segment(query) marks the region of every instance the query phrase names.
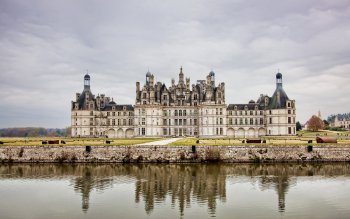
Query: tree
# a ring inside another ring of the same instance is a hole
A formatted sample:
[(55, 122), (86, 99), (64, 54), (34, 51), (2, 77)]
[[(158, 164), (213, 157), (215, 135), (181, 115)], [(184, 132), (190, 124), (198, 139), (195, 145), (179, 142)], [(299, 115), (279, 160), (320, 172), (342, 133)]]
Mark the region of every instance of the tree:
[(330, 126), (330, 124), (327, 120), (323, 120), (324, 126), (325, 126), (324, 129), (329, 130)]
[(297, 121), (296, 124), (296, 131), (300, 131), (302, 128), (302, 127), (299, 121)]
[(324, 129), (324, 123), (318, 116), (314, 115), (309, 119), (308, 124), (308, 130), (312, 131), (316, 131)]

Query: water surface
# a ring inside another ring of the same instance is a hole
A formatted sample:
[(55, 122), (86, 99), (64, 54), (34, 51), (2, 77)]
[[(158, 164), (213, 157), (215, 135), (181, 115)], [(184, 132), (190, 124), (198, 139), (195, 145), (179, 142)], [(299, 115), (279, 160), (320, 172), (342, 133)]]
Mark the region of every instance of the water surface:
[(332, 218), (350, 218), (350, 164), (342, 163), (333, 164), (179, 164), (106, 164), (102, 165), (86, 164), (24, 164), (0, 165), (0, 218), (178, 218)]

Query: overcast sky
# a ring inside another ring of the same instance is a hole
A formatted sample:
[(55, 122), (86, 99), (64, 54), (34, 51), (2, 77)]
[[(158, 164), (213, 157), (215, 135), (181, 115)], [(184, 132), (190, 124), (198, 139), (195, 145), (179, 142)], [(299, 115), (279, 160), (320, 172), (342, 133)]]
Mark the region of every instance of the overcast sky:
[(303, 123), (320, 109), (323, 117), (336, 113), (350, 112), (350, 0), (344, 0), (250, 0), (209, 0), (109, 1), (54, 1), (0, 0), (0, 127), (65, 127), (70, 125), (70, 112), (71, 102), (75, 97), (75, 93), (83, 91), (83, 78), (87, 68), (91, 76), (91, 89), (94, 94), (103, 93), (114, 98), (117, 104), (135, 104), (135, 81), (144, 82), (148, 68), (155, 76), (156, 81), (163, 81), (168, 86), (172, 78), (177, 78), (180, 66), (183, 66), (185, 77), (191, 77), (191, 83), (204, 78), (213, 69), (216, 74), (216, 82), (226, 82), (226, 103), (247, 103), (250, 99), (257, 100), (261, 93), (272, 95), (275, 88), (275, 74), (279, 68), (283, 76), (283, 85), (288, 97), (297, 101), (297, 119)]

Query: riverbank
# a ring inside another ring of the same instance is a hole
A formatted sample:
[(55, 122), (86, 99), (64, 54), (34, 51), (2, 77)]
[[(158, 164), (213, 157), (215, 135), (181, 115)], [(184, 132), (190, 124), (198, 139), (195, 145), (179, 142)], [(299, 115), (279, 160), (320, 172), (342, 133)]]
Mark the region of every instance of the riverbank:
[(308, 147), (302, 146), (292, 146), (288, 147), (282, 146), (264, 146), (259, 145), (255, 146), (197, 146), (193, 147), (189, 146), (23, 146), (8, 146), (0, 147), (0, 163), (7, 163), (11, 162), (20, 163), (46, 163), (55, 162), (62, 163), (69, 162), (88, 163), (92, 162), (105, 163), (144, 163), (188, 163), (211, 162), (287, 162), (350, 162), (350, 145), (341, 147), (332, 145)]

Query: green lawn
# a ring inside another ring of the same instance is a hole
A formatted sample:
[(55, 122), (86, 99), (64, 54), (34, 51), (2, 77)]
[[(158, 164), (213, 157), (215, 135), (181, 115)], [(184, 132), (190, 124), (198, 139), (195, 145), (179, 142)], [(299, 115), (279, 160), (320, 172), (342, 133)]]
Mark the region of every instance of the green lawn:
[[(0, 138), (0, 141), (4, 142), (4, 144), (0, 144), (0, 146), (35, 146), (42, 145), (42, 140), (61, 140), (65, 141), (66, 144), (60, 144), (58, 145), (67, 146), (83, 146), (87, 145), (96, 146), (101, 146), (132, 145), (161, 140), (161, 138), (128, 138), (116, 139), (118, 138), (113, 139), (109, 138), (110, 139), (94, 138), (66, 138), (44, 137), (42, 138)], [(106, 144), (106, 140), (111, 141), (111, 143), (110, 144)]]
[[(184, 138), (169, 144), (171, 146), (189, 146), (193, 145), (214, 146), (241, 146), (258, 145), (260, 144), (252, 143), (253, 144), (242, 143), (243, 139), (216, 138), (209, 139), (203, 138)], [(312, 133), (315, 135), (309, 134), (305, 135), (301, 137), (295, 136), (272, 136), (262, 137), (261, 139), (267, 142), (261, 145), (274, 146), (295, 146), (308, 145), (308, 140), (313, 140), (313, 145), (335, 145), (333, 144), (316, 144), (316, 133)], [(350, 138), (347, 139), (343, 136), (338, 136), (338, 143), (337, 145), (341, 146), (350, 145)], [(199, 143), (195, 142), (199, 139)]]

